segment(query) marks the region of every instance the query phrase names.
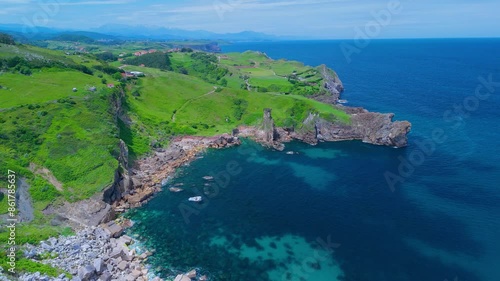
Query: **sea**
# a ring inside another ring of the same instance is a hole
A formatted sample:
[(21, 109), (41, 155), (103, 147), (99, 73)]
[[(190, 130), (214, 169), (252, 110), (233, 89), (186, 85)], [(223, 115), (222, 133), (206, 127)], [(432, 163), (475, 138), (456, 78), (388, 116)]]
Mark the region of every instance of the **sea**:
[[(241, 147), (203, 152), (197, 160), (179, 169), (166, 186), (182, 185), (187, 191), (179, 193), (162, 192), (146, 205), (127, 214), (136, 224), (128, 232), (139, 240), (142, 247), (154, 249), (156, 254), (149, 260), (151, 270), (165, 279), (196, 268), (199, 277), (205, 274), (210, 280), (333, 281), (500, 281), (500, 39), (410, 39), (404, 40), (374, 40), (362, 45), (353, 41), (315, 41), (244, 43), (223, 46), (223, 52), (261, 51), (274, 59), (298, 60), (312, 66), (324, 64), (336, 71), (346, 88), (341, 98), (348, 100), (347, 106), (363, 107), (371, 111), (395, 114), (394, 120), (408, 120), (413, 124), (408, 147), (399, 149), (372, 145), (357, 141), (323, 143), (313, 146), (297, 142), (289, 143), (283, 152), (264, 148), (246, 139)], [(208, 194), (202, 203), (189, 202), (188, 197)]]

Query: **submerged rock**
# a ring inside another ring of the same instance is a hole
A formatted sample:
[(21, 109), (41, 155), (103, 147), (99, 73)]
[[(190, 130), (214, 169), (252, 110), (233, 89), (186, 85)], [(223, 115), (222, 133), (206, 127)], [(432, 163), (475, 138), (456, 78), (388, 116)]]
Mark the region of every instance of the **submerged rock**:
[(189, 276), (183, 275), (177, 275), (175, 279), (173, 280), (176, 281), (191, 281), (191, 278), (187, 277)]

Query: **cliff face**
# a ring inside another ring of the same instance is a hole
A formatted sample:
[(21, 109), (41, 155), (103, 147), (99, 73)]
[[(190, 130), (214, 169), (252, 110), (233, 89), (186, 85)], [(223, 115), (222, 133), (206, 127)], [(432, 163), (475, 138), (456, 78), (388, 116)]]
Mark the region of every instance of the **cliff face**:
[(321, 102), (331, 104), (337, 104), (341, 94), (344, 90), (344, 87), (341, 81), (335, 72), (327, 67), (326, 65), (322, 65), (316, 68), (320, 73), (323, 79), (323, 87), (324, 91), (312, 97), (314, 99)]
[(241, 127), (234, 131), (233, 134), (244, 137), (247, 137), (255, 139), (258, 142), (266, 146), (279, 150), (283, 150), (284, 148), (283, 142), (290, 141), (291, 139), (285, 130), (281, 128), (276, 128), (272, 114), (272, 109), (264, 109), (264, 112), (262, 124), (258, 127)]
[(304, 122), (303, 127), (299, 130), (292, 132), (291, 137), (314, 145), (320, 141), (362, 140), (364, 142), (376, 145), (381, 145), (397, 147), (402, 147), (406, 146), (408, 142), (407, 135), (411, 128), (411, 124), (406, 121), (392, 121), (394, 114), (385, 114), (369, 112), (363, 109), (363, 112), (351, 114), (351, 124), (342, 124), (330, 122), (323, 119), (316, 115), (311, 114)]
[[(322, 65), (316, 68), (322, 75), (324, 92), (319, 93), (311, 98), (321, 102), (331, 104), (344, 111), (351, 116), (351, 120), (350, 124), (346, 124), (330, 122), (321, 118), (317, 115), (311, 114), (304, 120), (302, 126), (296, 130), (273, 129), (274, 133), (278, 135), (273, 138), (274, 142), (280, 139), (284, 141), (291, 139), (297, 139), (311, 144), (315, 144), (321, 141), (361, 140), (370, 144), (398, 147), (403, 147), (407, 145), (408, 141), (407, 136), (411, 129), (411, 124), (406, 121), (393, 121), (394, 114), (385, 114), (370, 112), (362, 108), (354, 108), (337, 105), (344, 88), (343, 84), (335, 72), (324, 65)], [(272, 118), (269, 114), (264, 114), (264, 123), (271, 123), (268, 119)], [(263, 140), (269, 143), (268, 139)]]
[[(130, 176), (129, 153), (126, 143), (120, 139), (119, 146), (120, 153), (118, 158), (119, 164), (115, 171), (113, 184), (105, 189), (103, 195), (103, 201), (110, 204), (122, 198), (124, 194), (128, 193), (133, 187), (132, 181)], [(123, 108), (123, 105), (126, 99), (124, 90), (120, 90), (117, 95), (113, 97), (112, 101), (115, 119), (118, 125), (118, 120), (120, 120), (126, 124), (132, 123)]]
[(132, 181), (130, 177), (130, 169), (128, 161), (128, 149), (126, 144), (121, 140), (119, 146), (120, 148), (119, 165), (115, 172), (113, 184), (103, 192), (103, 201), (110, 204), (122, 198), (122, 196), (130, 191), (133, 187)]
[(351, 120), (350, 124), (337, 123), (328, 121), (314, 114), (310, 114), (303, 122), (302, 126), (296, 130), (280, 128), (276, 128), (269, 109), (264, 110), (263, 125), (257, 128), (242, 127), (238, 130), (240, 135), (246, 137), (251, 137), (267, 146), (280, 150), (284, 149), (283, 142), (287, 142), (295, 139), (311, 144), (316, 144), (320, 141), (328, 141), (361, 140), (369, 144), (399, 147), (407, 146), (408, 140), (407, 136), (411, 129), (411, 124), (406, 121), (393, 121), (394, 114), (387, 114), (375, 113), (359, 108), (349, 108), (346, 110), (351, 116)]

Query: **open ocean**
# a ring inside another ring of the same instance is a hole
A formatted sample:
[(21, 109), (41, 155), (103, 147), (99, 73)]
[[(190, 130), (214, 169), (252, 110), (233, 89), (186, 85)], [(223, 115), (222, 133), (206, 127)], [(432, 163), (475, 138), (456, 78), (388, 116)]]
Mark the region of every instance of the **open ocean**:
[[(248, 140), (242, 147), (204, 153), (202, 158), (181, 169), (168, 185), (183, 183), (187, 187), (216, 192), (202, 177), (213, 174), (226, 186), (196, 210), (187, 201), (187, 197), (195, 196), (195, 192), (173, 193), (163, 192), (145, 206), (127, 213), (137, 224), (128, 232), (139, 237), (146, 246), (156, 249), (156, 255), (150, 259), (153, 269), (165, 278), (195, 268), (215, 280), (250, 281), (256, 280), (373, 281), (499, 281), (500, 274), (500, 39), (434, 39), (430, 40), (376, 40), (347, 60), (340, 49), (342, 41), (322, 41), (237, 44), (223, 47), (224, 52), (255, 50), (264, 52), (274, 59), (284, 58), (301, 61), (309, 65), (326, 64), (338, 73), (346, 89), (342, 97), (349, 101), (348, 106), (361, 106), (371, 111), (396, 113), (395, 120), (409, 120), (413, 125), (408, 148), (399, 149), (375, 146), (358, 142), (322, 143), (315, 147), (300, 143), (289, 143), (285, 152), (266, 150)], [(227, 164), (236, 169), (238, 173), (228, 174)], [(485, 86), (485, 80), (499, 81)], [(290, 156), (286, 151), (299, 152)], [(390, 174), (392, 183), (385, 178)]]

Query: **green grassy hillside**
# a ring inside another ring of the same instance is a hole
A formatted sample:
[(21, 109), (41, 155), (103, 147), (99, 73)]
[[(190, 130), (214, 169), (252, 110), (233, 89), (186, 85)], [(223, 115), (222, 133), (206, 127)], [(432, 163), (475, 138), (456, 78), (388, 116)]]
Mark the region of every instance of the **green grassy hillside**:
[[(110, 185), (118, 165), (118, 145), (121, 138), (128, 145), (132, 160), (149, 153), (153, 147), (166, 146), (173, 136), (184, 135), (211, 136), (228, 132), (241, 125), (258, 125), (261, 121), (264, 108), (272, 108), (275, 120), (278, 126), (298, 127), (311, 111), (338, 122), (349, 123), (349, 116), (338, 108), (306, 98), (311, 94), (322, 93), (322, 79), (317, 70), (297, 62), (271, 60), (261, 53), (249, 52), (240, 54), (216, 55), (187, 50), (169, 54), (160, 69), (127, 65), (127, 60), (105, 62), (90, 54), (70, 55), (64, 51), (56, 51), (30, 46), (0, 44), (0, 171), (14, 170), (31, 184), (30, 193), (33, 200), (35, 220), (18, 226), (19, 243), (35, 243), (50, 236), (69, 232), (64, 226), (51, 225), (52, 216), (43, 215), (42, 211), (49, 205), (67, 201), (72, 202), (88, 198)], [(51, 182), (30, 170), (30, 164), (50, 171), (54, 178)], [(146, 77), (132, 78), (121, 78), (124, 71), (141, 71)], [(7, 212), (5, 196), (0, 196), (0, 216)], [(7, 232), (0, 230), (0, 245), (6, 245)], [(26, 270), (33, 270), (38, 267), (26, 261)], [(6, 182), (6, 174), (1, 172), (0, 181)], [(0, 266), (5, 262), (0, 253)], [(48, 267), (45, 272), (57, 273)]]

